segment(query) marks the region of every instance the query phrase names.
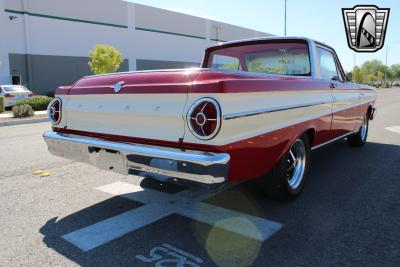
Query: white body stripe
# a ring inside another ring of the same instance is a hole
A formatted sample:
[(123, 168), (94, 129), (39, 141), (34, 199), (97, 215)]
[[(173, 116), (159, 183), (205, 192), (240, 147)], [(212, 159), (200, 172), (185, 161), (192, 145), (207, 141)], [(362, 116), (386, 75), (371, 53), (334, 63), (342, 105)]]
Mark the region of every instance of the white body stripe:
[[(66, 97), (61, 96), (64, 110), (60, 127), (67, 125), (69, 129), (111, 134), (125, 136), (170, 141), (177, 142), (179, 138), (184, 138), (184, 142), (214, 145), (219, 146), (246, 139), (299, 123), (315, 119), (374, 100), (376, 93), (359, 90), (300, 90), (298, 91), (284, 91), (241, 93), (203, 94), (143, 94), (73, 95)], [(202, 97), (212, 97), (221, 104), (222, 116), (229, 114), (269, 109), (269, 112), (250, 116), (226, 120), (222, 119), (222, 125), (219, 134), (211, 140), (201, 140), (192, 135), (185, 120), (186, 115), (191, 104)], [(281, 109), (284, 107), (293, 107), (286, 109)]]
[[(214, 139), (207, 141), (203, 141), (199, 140), (186, 131), (184, 142), (209, 144), (214, 145), (225, 145), (234, 142), (246, 139), (292, 125), (301, 122), (317, 118), (331, 113), (333, 99), (330, 90), (320, 91), (300, 91), (296, 92), (290, 91), (285, 91), (281, 92), (277, 91), (272, 92), (250, 93), (214, 94), (203, 95), (215, 98), (220, 103), (223, 115), (228, 114), (264, 109), (267, 108), (271, 110), (278, 109), (285, 106), (293, 106), (325, 102), (325, 104), (314, 105), (300, 108), (284, 110), (228, 120), (223, 120), (220, 132)], [(190, 94), (188, 103), (190, 103), (203, 96), (198, 94)]]
[(184, 135), (184, 122), (182, 116), (186, 103), (187, 94), (109, 94), (105, 95), (97, 94), (91, 95), (74, 95), (68, 96), (68, 100), (66, 114), (68, 121), (68, 128), (70, 129), (134, 137), (165, 140), (176, 142)]

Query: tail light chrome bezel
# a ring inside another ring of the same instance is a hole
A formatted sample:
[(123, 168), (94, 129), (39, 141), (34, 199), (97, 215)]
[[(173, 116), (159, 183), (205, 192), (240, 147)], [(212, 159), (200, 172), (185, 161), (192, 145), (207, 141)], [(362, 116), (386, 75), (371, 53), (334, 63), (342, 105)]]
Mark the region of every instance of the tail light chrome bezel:
[[(221, 109), (218, 101), (210, 97), (203, 97), (193, 102), (188, 111), (186, 117), (187, 124), (190, 131), (193, 135), (199, 139), (204, 140), (209, 140), (215, 137), (219, 133), (221, 126)], [(204, 126), (210, 122), (215, 122), (212, 131), (208, 133), (204, 131)], [(206, 114), (205, 109), (208, 105), (212, 105), (216, 114)], [(200, 108), (200, 111), (195, 109)]]
[[(62, 116), (62, 102), (61, 98), (57, 97), (55, 97), (49, 104), (47, 109), (47, 113), (48, 117), (54, 126), (60, 123)], [(57, 107), (57, 103), (58, 105), (58, 110)]]

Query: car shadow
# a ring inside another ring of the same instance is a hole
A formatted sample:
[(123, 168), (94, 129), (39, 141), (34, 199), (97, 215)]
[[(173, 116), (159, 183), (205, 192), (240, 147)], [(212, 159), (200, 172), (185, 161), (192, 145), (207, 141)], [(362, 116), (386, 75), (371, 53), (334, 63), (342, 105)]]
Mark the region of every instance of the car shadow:
[[(361, 209), (357, 213), (366, 209), (364, 199), (367, 193), (371, 193), (376, 185), (374, 182), (380, 177), (380, 173), (391, 173), (393, 161), (400, 159), (400, 146), (376, 143), (368, 143), (364, 148), (350, 148), (344, 141), (332, 144), (311, 153), (311, 165), (304, 191), (296, 200), (288, 202), (275, 202), (264, 197), (256, 182), (247, 182), (221, 192), (205, 200), (207, 203), (283, 223), (286, 226), (270, 239), (279, 245), (268, 247), (271, 253), (284, 254), (297, 243), (288, 244), (287, 236), (301, 240), (307, 239), (307, 234), (314, 236), (306, 227), (333, 227), (332, 225), (347, 216), (349, 211), (342, 215), (339, 215), (341, 208), (351, 205), (351, 209)], [(112, 217), (132, 209), (140, 207), (142, 203), (116, 196), (95, 204), (61, 219), (51, 218), (39, 231), (43, 236), (43, 242), (50, 248), (74, 262), (82, 266), (90, 266), (95, 265), (108, 266), (112, 264), (133, 266), (134, 253), (149, 251), (147, 240), (157, 241), (160, 235), (165, 234), (179, 242), (185, 243), (184, 239), (195, 238), (196, 234), (190, 233), (194, 228), (183, 226), (191, 223), (191, 219), (170, 216), (129, 234), (111, 242), (88, 252), (84, 252), (67, 241), (61, 236)], [(172, 194), (182, 191), (184, 188), (164, 184), (163, 188)], [(158, 190), (159, 183), (149, 180), (145, 180), (142, 185)], [(164, 232), (171, 228), (175, 229), (169, 234)], [(293, 230), (299, 231), (298, 235), (292, 235)], [(130, 237), (135, 242), (127, 242)], [(377, 188), (382, 191), (387, 188)], [(179, 228), (173, 225), (180, 224)], [(282, 246), (288, 246), (284, 250)], [(336, 214), (332, 215), (333, 210)]]

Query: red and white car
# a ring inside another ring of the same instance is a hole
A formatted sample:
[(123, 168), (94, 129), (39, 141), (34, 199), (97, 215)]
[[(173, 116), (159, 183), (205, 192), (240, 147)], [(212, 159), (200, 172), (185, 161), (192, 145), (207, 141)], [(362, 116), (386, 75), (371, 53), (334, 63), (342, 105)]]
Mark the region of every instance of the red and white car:
[(72, 86), (57, 88), (55, 100), (49, 105), (49, 116), (53, 123), (53, 130), (43, 135), (50, 151), (55, 155), (93, 164), (100, 168), (126, 174), (136, 174), (180, 183), (188, 181), (211, 185), (240, 182), (260, 177), (266, 193), (275, 198), (289, 198), (298, 195), (302, 191), (309, 163), (310, 151), (336, 140), (346, 138), (351, 146), (362, 146), (366, 143), (369, 121), (374, 117), (376, 93), (371, 87), (346, 81), (344, 72), (334, 50), (327, 45), (305, 38), (261, 38), (223, 43), (206, 49), (201, 69), (169, 70), (122, 73), (84, 77)]
[(4, 103), (5, 107), (11, 107), (15, 105), (17, 101), (22, 100), (26, 100), (31, 98), (35, 95), (30, 90), (23, 86), (19, 85), (0, 85), (0, 96), (4, 97)]

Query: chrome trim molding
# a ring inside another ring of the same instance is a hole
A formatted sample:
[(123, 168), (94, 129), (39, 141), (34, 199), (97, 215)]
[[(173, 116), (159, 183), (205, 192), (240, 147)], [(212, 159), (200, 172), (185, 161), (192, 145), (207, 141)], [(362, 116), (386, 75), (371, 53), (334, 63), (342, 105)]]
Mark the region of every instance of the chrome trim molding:
[(224, 120), (228, 120), (245, 117), (263, 114), (268, 113), (293, 109), (301, 108), (319, 105), (327, 104), (331, 104), (331, 102), (317, 102), (315, 103), (305, 104), (291, 105), (278, 107), (272, 108), (268, 108), (255, 110), (242, 112), (227, 114), (223, 116)]
[[(339, 112), (344, 110), (352, 108), (363, 105), (368, 104), (374, 101), (374, 99), (370, 99), (370, 100), (365, 101), (350, 105), (339, 108), (333, 109), (332, 112), (333, 113)], [(348, 101), (350, 100), (340, 100), (342, 101), (334, 102), (334, 104), (337, 103)]]
[(351, 135), (357, 133), (353, 131), (354, 132), (350, 132), (335, 138), (324, 143), (318, 145), (311, 148), (311, 150), (315, 150), (320, 148), (324, 146), (339, 140), (342, 139), (343, 139)]
[(226, 153), (214, 153), (199, 151), (173, 149), (173, 148), (127, 143), (119, 143), (81, 136), (63, 134), (51, 131), (49, 131), (42, 136), (47, 144), (48, 149), (53, 155), (91, 164), (97, 166), (98, 168), (112, 171), (126, 175), (131, 174), (150, 177), (163, 181), (168, 180), (175, 182), (189, 181), (209, 185), (216, 185), (224, 183), (227, 179), (229, 169), (230, 155)]
[[(53, 125), (57, 125), (61, 122), (62, 116), (62, 107), (63, 109), (62, 101), (60, 97), (56, 97), (48, 104), (47, 111), (47, 116)], [(59, 104), (59, 111), (55, 111), (55, 110), (52, 106), (56, 103), (54, 102), (58, 102)], [(55, 120), (54, 119), (54, 113), (58, 113), (57, 112), (59, 113), (59, 117), (57, 121)]]

